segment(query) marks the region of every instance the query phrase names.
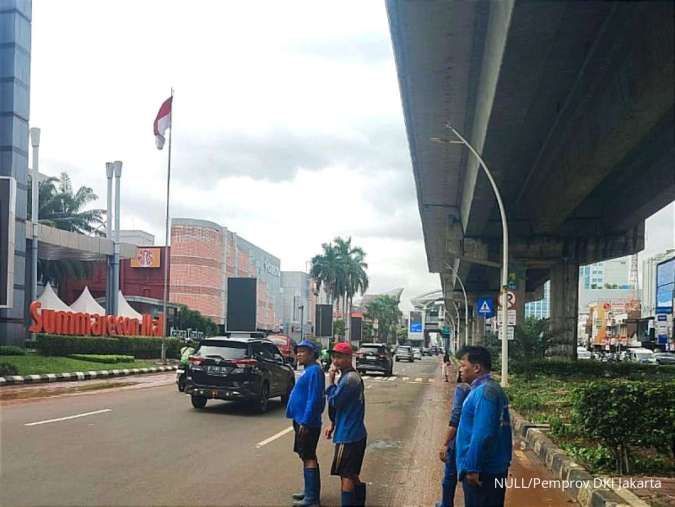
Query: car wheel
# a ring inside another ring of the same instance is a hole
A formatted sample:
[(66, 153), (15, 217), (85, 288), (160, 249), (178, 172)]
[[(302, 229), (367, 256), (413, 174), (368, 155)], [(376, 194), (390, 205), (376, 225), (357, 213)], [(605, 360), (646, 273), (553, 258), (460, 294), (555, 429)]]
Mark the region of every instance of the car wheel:
[(283, 405), (287, 405), (288, 402), (290, 398), (291, 393), (294, 387), (294, 381), (290, 381), (288, 386), (287, 391), (284, 395), (281, 396), (281, 401)]
[(207, 402), (207, 398), (202, 396), (198, 396), (192, 395), (191, 400), (193, 407), (198, 409), (202, 409), (206, 406)]
[(269, 384), (265, 381), (262, 386), (260, 391), (259, 396), (255, 403), (255, 408), (257, 412), (262, 414), (266, 412), (268, 408), (269, 398)]

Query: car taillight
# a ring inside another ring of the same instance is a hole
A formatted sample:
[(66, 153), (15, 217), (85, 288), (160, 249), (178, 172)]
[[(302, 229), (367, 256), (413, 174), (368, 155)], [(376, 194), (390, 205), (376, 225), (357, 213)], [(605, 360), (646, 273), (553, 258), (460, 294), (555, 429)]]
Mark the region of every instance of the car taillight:
[(189, 356), (188, 360), (190, 365), (201, 365), (205, 360), (205, 358), (200, 356)]

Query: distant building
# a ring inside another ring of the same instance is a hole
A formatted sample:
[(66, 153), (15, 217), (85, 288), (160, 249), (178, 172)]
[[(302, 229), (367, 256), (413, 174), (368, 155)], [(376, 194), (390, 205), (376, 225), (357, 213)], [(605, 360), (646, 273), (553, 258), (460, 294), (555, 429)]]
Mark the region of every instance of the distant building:
[(231, 277), (249, 277), (257, 279), (257, 325), (259, 329), (274, 330), (280, 327), (281, 279), (280, 260), (276, 257), (224, 227), (210, 221), (175, 217), (172, 221), (171, 236), (171, 301), (183, 304), (209, 317), (218, 324), (226, 326), (227, 290), (227, 279)]
[(622, 257), (585, 266), (581, 266), (579, 279), (580, 287), (587, 289), (595, 289), (612, 288), (623, 289), (634, 288), (630, 281), (630, 257)]
[[(280, 306), (281, 314), (281, 327), (283, 332), (289, 336), (296, 338), (300, 338), (301, 325), (304, 326), (304, 334), (313, 334), (313, 328), (314, 316), (316, 308), (317, 298), (314, 294), (314, 286), (312, 278), (306, 272), (296, 271), (281, 271), (281, 302)], [(299, 309), (302, 305), (302, 311)]]
[(147, 232), (140, 230), (120, 230), (119, 237), (120, 235), (120, 242), (132, 244), (138, 246), (154, 246), (155, 242), (155, 236)]
[(656, 313), (656, 289), (657, 265), (668, 261), (675, 258), (675, 249), (670, 249), (665, 252), (653, 256), (643, 261), (642, 268), (642, 282), (641, 291), (642, 313), (642, 318), (653, 318)]
[(546, 319), (550, 317), (550, 281), (547, 281), (544, 285), (544, 297), (539, 300), (531, 302), (525, 304), (525, 318)]

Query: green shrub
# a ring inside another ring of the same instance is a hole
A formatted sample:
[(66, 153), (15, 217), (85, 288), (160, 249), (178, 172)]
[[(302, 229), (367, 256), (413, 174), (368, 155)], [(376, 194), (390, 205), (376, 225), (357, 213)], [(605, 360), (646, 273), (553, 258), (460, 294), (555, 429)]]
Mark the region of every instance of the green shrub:
[(529, 378), (538, 375), (547, 375), (566, 378), (573, 377), (594, 379), (603, 378), (632, 379), (675, 378), (675, 366), (661, 366), (638, 364), (628, 362), (612, 363), (605, 363), (597, 361), (583, 360), (572, 361), (568, 360), (552, 359), (527, 362), (517, 362), (509, 366), (512, 372), (518, 374), (522, 374)]
[[(74, 354), (119, 355), (128, 355), (140, 359), (152, 359), (161, 357), (161, 338), (138, 337), (92, 337), (49, 335), (38, 335), (36, 348), (40, 354), (47, 356), (68, 356)], [(179, 358), (180, 340), (173, 338), (166, 338), (166, 354), (168, 358)]]
[(18, 369), (13, 365), (9, 363), (0, 362), (0, 377), (4, 377), (9, 376), (18, 375)]
[(72, 354), (67, 357), (75, 359), (99, 363), (123, 363), (134, 362), (135, 359), (134, 356), (124, 355), (106, 355), (84, 354)]
[(612, 467), (613, 461), (612, 452), (607, 448), (601, 445), (590, 447), (581, 446), (573, 444), (568, 444), (562, 443), (561, 447), (571, 458), (585, 463), (592, 471), (607, 469)]
[(23, 348), (15, 346), (0, 346), (0, 356), (26, 355), (26, 350)]
[(582, 434), (598, 440), (611, 451), (615, 462), (615, 468), (618, 473), (630, 473), (631, 447), (653, 447), (662, 452), (675, 449), (675, 380), (649, 381), (650, 382), (614, 380), (612, 381), (593, 381), (577, 387), (573, 390), (573, 420)]

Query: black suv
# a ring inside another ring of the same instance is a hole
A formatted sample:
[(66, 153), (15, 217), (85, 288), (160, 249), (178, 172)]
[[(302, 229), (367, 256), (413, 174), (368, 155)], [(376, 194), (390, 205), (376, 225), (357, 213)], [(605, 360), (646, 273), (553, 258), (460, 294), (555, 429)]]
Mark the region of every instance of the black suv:
[(271, 341), (257, 337), (252, 332), (250, 336), (234, 335), (210, 338), (201, 341), (200, 346), (190, 358), (187, 373), (185, 392), (191, 396), (192, 405), (197, 409), (205, 408), (208, 399), (239, 400), (250, 402), (259, 413), (267, 412), (269, 398), (280, 396), (285, 405), (295, 384), (295, 373), (285, 362), (279, 350)]
[(385, 344), (371, 343), (363, 343), (357, 352), (356, 359), (356, 367), (359, 373), (364, 373), (367, 371), (378, 371), (383, 373), (387, 376), (391, 376), (393, 372), (393, 360), (392, 355)]

